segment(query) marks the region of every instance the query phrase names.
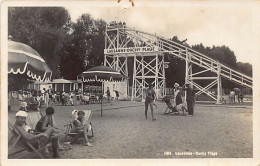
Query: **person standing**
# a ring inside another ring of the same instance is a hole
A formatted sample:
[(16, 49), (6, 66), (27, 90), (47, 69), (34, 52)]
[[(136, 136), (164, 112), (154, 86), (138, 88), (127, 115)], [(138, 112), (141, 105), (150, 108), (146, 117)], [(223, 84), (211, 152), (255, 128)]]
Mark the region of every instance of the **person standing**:
[(243, 103), (243, 98), (244, 96), (242, 92), (239, 92), (238, 95), (238, 100), (239, 104), (240, 102)]
[(48, 89), (47, 91), (44, 87), (43, 90), (43, 92), (44, 102), (46, 106), (47, 108), (49, 104), (49, 96)]
[(115, 100), (113, 101), (117, 101), (119, 104), (119, 93), (121, 93), (117, 90), (114, 90), (114, 91), (116, 95)]
[(189, 83), (187, 83), (183, 85), (187, 87), (183, 87), (183, 90), (187, 91), (186, 92), (186, 99), (188, 112), (188, 116), (193, 116), (194, 112), (195, 97), (195, 93), (193, 89), (194, 88), (191, 88)]
[(174, 106), (176, 106), (177, 105), (176, 100), (176, 98), (180, 91), (179, 89), (179, 85), (180, 84), (176, 83), (175, 82), (173, 91), (174, 99)]
[(231, 90), (230, 93), (230, 104), (233, 103), (235, 104), (235, 92)]
[(48, 90), (49, 96), (49, 104), (51, 100), (52, 102), (53, 100), (53, 91), (51, 86), (50, 85)]
[(151, 84), (149, 84), (149, 87), (146, 91), (145, 107), (145, 117), (147, 120), (147, 116), (148, 106), (150, 106), (152, 118), (153, 121), (157, 119), (154, 118), (153, 109), (153, 104), (155, 97), (155, 91), (153, 89), (153, 85)]
[(108, 86), (107, 88), (107, 92), (106, 90), (107, 98), (107, 100), (110, 104), (110, 91)]

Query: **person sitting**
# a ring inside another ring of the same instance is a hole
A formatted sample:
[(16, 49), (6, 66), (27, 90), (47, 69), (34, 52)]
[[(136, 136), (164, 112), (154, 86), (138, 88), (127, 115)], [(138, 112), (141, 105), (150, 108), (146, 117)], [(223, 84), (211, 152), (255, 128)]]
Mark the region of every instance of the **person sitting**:
[(35, 129), (40, 132), (44, 132), (45, 131), (49, 128), (53, 128), (54, 124), (52, 123), (54, 123), (53, 118), (54, 111), (53, 107), (48, 107), (46, 110), (46, 115), (44, 116), (37, 122), (36, 127)]
[(74, 103), (73, 99), (73, 95), (70, 91), (68, 95), (69, 97), (68, 105), (69, 103), (69, 105), (73, 105)]
[(25, 101), (25, 96), (22, 90), (19, 90), (18, 93), (18, 99), (20, 102)]
[[(21, 135), (22, 140), (28, 141), (36, 148), (40, 146), (36, 140), (36, 139), (40, 139), (41, 143), (44, 143), (44, 145), (48, 144), (50, 141), (52, 144), (53, 154), (53, 158), (59, 158), (58, 145), (58, 137), (51, 136), (54, 131), (54, 129), (53, 128), (49, 128), (42, 133), (35, 135), (26, 131), (26, 127), (25, 122), (26, 124), (26, 118), (28, 114), (24, 111), (18, 111), (16, 114), (16, 120), (14, 126)], [(30, 147), (24, 142), (23, 144), (30, 149)]]
[(183, 111), (183, 114), (185, 110), (187, 113), (187, 109), (184, 107), (182, 97), (181, 93), (182, 94), (180, 90), (180, 89), (179, 85), (176, 89), (177, 89), (175, 92), (174, 97), (175, 95), (175, 100), (174, 98), (175, 102), (175, 107), (178, 112), (181, 111)]
[[(57, 130), (54, 129), (58, 129), (54, 126), (56, 126), (54, 119), (53, 113), (54, 115), (54, 111), (53, 107), (48, 107), (46, 110), (46, 115), (41, 118), (37, 123), (35, 129), (36, 131), (40, 132), (44, 132), (51, 128), (53, 130), (52, 135), (53, 136), (58, 138), (59, 135), (58, 134)], [(58, 140), (58, 146), (61, 150), (63, 148), (60, 144)]]
[(87, 100), (87, 96), (86, 93), (84, 93), (82, 99), (82, 103), (84, 104), (88, 104), (86, 103), (90, 100)]
[(63, 106), (64, 104), (65, 106), (65, 99), (64, 101), (65, 92), (63, 91), (60, 95), (60, 100)]
[(40, 101), (37, 101), (37, 94), (35, 93), (34, 92), (31, 98), (30, 97), (29, 106), (29, 110), (37, 111), (41, 111), (39, 109), (40, 105)]
[(63, 101), (64, 103), (62, 104), (68, 106), (70, 104), (69, 101), (69, 95), (66, 91), (63, 96)]
[(87, 136), (87, 131), (86, 131), (88, 126), (84, 126), (85, 115), (84, 111), (78, 110), (73, 110), (72, 114), (74, 119), (73, 122), (73, 126), (71, 130), (72, 133), (79, 133), (75, 136), (74, 136), (70, 142), (70, 144), (74, 144), (77, 140), (78, 138), (83, 137), (85, 142), (85, 145), (88, 146), (92, 147), (92, 146), (89, 142)]

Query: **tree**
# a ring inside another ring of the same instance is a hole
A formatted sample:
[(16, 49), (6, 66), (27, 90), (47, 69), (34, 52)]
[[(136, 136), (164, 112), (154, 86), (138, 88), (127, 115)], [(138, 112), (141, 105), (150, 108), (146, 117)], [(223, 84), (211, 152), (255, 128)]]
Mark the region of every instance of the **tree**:
[(28, 84), (34, 83), (33, 82), (33, 80), (29, 77), (28, 77), (26, 73), (22, 74), (8, 74), (8, 91), (17, 91), (21, 89), (26, 89)]
[(85, 70), (98, 65), (101, 65), (104, 60), (104, 46), (105, 32), (106, 22), (102, 20), (96, 20), (92, 18), (90, 14), (83, 14), (77, 21), (76, 23), (72, 24), (72, 28), (71, 39), (66, 45), (66, 49), (67, 55), (63, 57), (60, 65), (61, 71), (63, 77), (69, 79), (76, 79), (76, 76)]
[(236, 66), (237, 61), (236, 57), (233, 51), (230, 50), (229, 47), (225, 46), (220, 46), (222, 47), (214, 47), (208, 52), (208, 56), (220, 62), (221, 63), (226, 65), (232, 68), (236, 69), (237, 65)]
[[(194, 45), (190, 47), (189, 45), (185, 43), (185, 46), (189, 47), (196, 51), (205, 55), (233, 69), (249, 75), (251, 74), (252, 76), (252, 66), (249, 65), (251, 64), (237, 63), (236, 57), (234, 53), (229, 47), (225, 46), (221, 46), (205, 47), (202, 43)], [(168, 87), (172, 87), (175, 81), (181, 84), (184, 83), (185, 73), (185, 62), (173, 56), (166, 55), (165, 61), (170, 61), (170, 64), (168, 69), (166, 69), (166, 84)], [(222, 84), (223, 88), (229, 88), (229, 89), (233, 88), (237, 86), (235, 83), (231, 82), (228, 80), (223, 79)], [(215, 77), (216, 75), (215, 73), (208, 71), (209, 72), (202, 73), (198, 76), (204, 77), (206, 76), (209, 77)], [(205, 86), (211, 82), (207, 80), (196, 80), (196, 82), (203, 86)], [(192, 68), (193, 72), (197, 72), (203, 70), (202, 68), (196, 65), (193, 65)], [(179, 40), (177, 36), (174, 36), (171, 40), (177, 43), (182, 44), (183, 44), (183, 42)]]
[(239, 71), (247, 75), (252, 77), (252, 65), (248, 63), (245, 63), (239, 62), (238, 61), (237, 66), (238, 71)]
[(8, 11), (8, 35), (12, 36), (14, 41), (21, 42), (30, 46), (36, 50), (42, 57), (56, 76), (59, 77), (56, 72), (57, 67), (60, 63), (61, 57), (65, 54), (63, 49), (64, 43), (70, 31), (70, 26), (71, 22), (70, 17), (68, 12), (65, 8), (61, 7), (10, 7)]

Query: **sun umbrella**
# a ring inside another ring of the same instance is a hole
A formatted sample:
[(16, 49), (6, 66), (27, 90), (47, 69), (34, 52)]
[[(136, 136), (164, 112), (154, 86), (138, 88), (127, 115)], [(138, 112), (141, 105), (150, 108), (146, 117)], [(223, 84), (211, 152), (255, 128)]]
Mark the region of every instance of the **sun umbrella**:
[(82, 79), (83, 82), (95, 82), (93, 81), (102, 82), (106, 81), (113, 82), (122, 82), (124, 80), (124, 76), (119, 72), (112, 68), (105, 66), (96, 66), (84, 72), (79, 75), (78, 74), (78, 79)]
[(27, 45), (19, 42), (10, 41), (9, 39), (8, 44), (8, 73), (17, 74), (23, 74), (25, 73), (30, 77), (38, 81), (49, 81), (51, 80), (52, 72), (48, 66), (45, 61), (34, 49)]
[[(83, 82), (106, 82), (104, 81), (113, 82), (122, 82), (125, 78), (121, 73), (112, 68), (105, 66), (96, 66), (84, 72), (79, 75), (78, 74), (78, 79), (82, 79)], [(102, 115), (102, 98), (101, 100), (101, 117)], [(102, 94), (103, 92), (103, 87), (102, 89)]]

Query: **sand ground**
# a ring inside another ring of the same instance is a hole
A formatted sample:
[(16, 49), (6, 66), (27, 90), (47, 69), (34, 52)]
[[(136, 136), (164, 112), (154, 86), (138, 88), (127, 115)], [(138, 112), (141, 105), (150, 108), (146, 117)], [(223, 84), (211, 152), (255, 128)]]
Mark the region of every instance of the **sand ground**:
[[(144, 104), (140, 102), (123, 101), (119, 103), (107, 104), (103, 105), (103, 117), (100, 116), (100, 104), (93, 104), (77, 106), (54, 106), (55, 111), (54, 115), (59, 128), (65, 130), (64, 125), (70, 121), (71, 117), (71, 111), (76, 108), (79, 109), (88, 109), (93, 110), (92, 122), (95, 136), (89, 140), (94, 147), (88, 147), (81, 144), (73, 145), (70, 150), (64, 150), (60, 152), (61, 158), (66, 159), (136, 159), (145, 158), (149, 159), (156, 158), (156, 159), (163, 158), (253, 158), (253, 142), (252, 105), (210, 105), (196, 104), (194, 117), (170, 115), (161, 115), (167, 107), (165, 103), (157, 102), (158, 107), (154, 112), (157, 121), (152, 121), (150, 111), (148, 114), (148, 119), (146, 120), (144, 114)], [(24, 152), (16, 156), (18, 158), (39, 158), (35, 154)], [(9, 122), (14, 122), (15, 111), (10, 111), (8, 117)], [(44, 111), (46, 108), (40, 108)]]

